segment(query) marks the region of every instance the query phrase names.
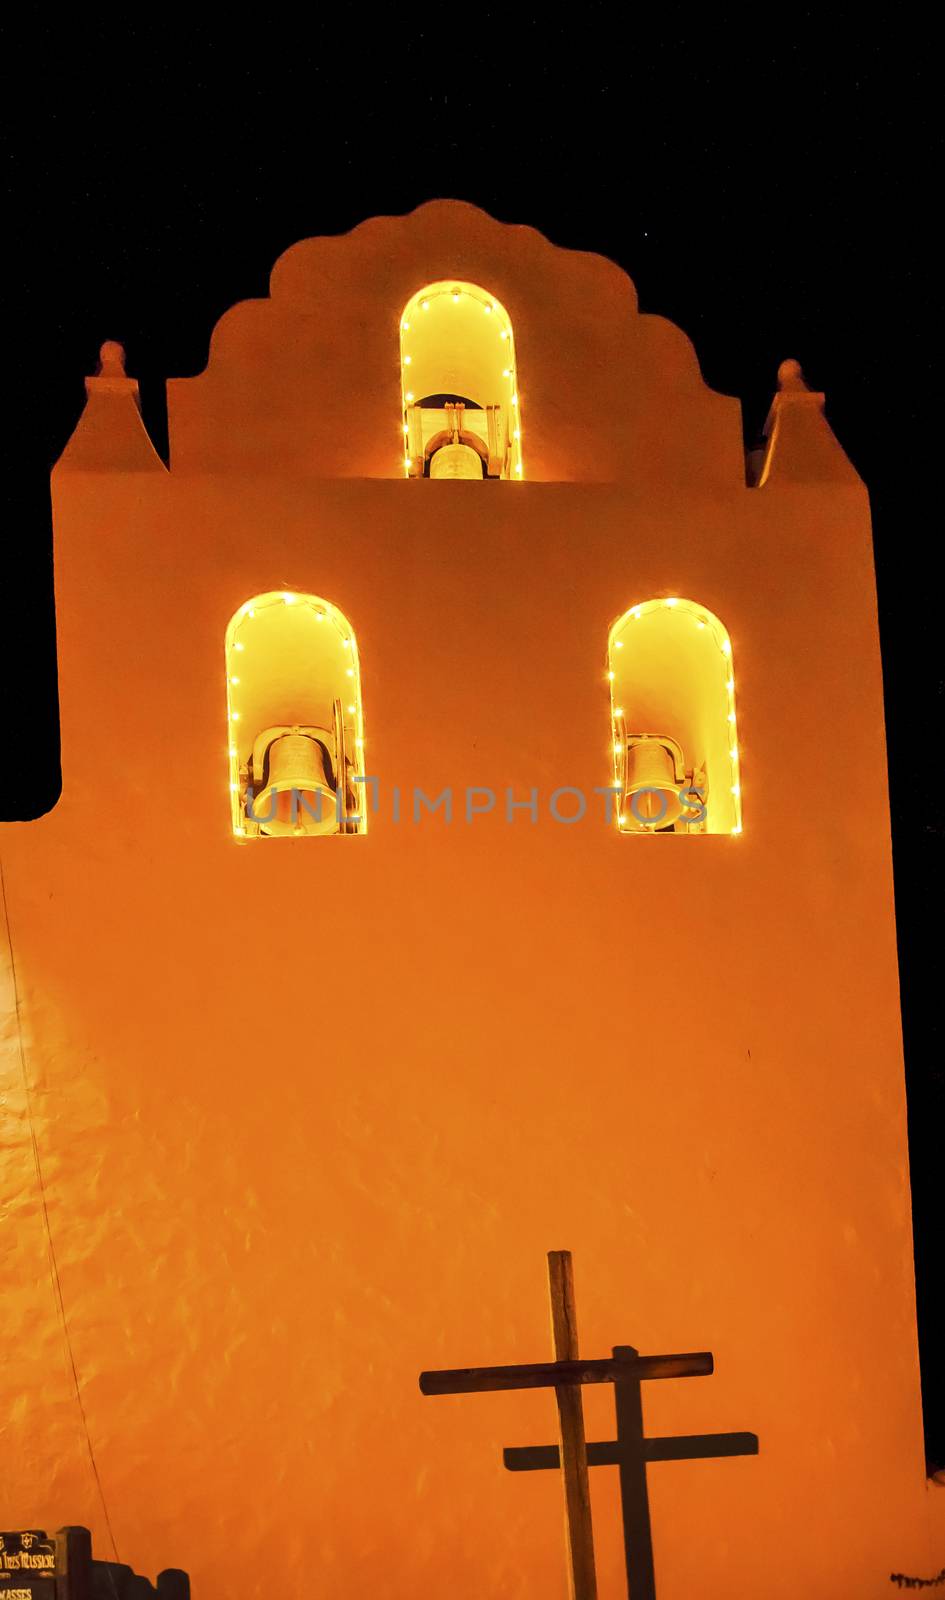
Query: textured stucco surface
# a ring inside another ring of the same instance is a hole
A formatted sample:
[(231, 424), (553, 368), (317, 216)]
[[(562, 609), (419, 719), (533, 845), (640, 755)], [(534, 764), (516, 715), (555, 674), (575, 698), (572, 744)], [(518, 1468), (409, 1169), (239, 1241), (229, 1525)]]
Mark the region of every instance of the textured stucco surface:
[[(54, 482), (64, 795), (49, 817), (4, 829), (4, 858), (27, 1071), (66, 1315), (91, 1438), (121, 1555), (140, 1571), (186, 1567), (197, 1599), (304, 1592), (303, 1571), (324, 1598), (565, 1594), (556, 1476), (505, 1474), (500, 1447), (554, 1439), (554, 1403), (541, 1393), (424, 1400), (415, 1384), (420, 1368), (546, 1358), (545, 1250), (574, 1251), (583, 1351), (713, 1349), (714, 1378), (650, 1386), (645, 1417), (651, 1433), (755, 1430), (759, 1458), (656, 1465), (650, 1487), (660, 1600), (885, 1595), (891, 1571), (937, 1571), (922, 1459), (880, 670), (866, 498), (821, 419), (783, 420), (782, 471), (748, 492), (738, 468), (737, 406), (704, 390), (687, 340), (658, 319), (636, 319), (631, 287), (616, 268), (447, 205), (290, 250), (275, 269), (273, 302), (235, 308), (216, 332), (207, 375), (173, 386), (171, 474), (152, 469), (123, 398), (94, 399)], [(237, 843), (229, 833), (222, 635), (241, 601), (283, 584), (328, 597), (352, 620), (360, 644), (369, 769), (382, 777), (382, 808), (364, 839)], [(746, 815), (742, 838), (616, 838), (595, 807), (573, 828), (548, 819), (551, 790), (610, 782), (606, 641), (610, 621), (636, 600), (675, 592), (719, 615), (733, 638)], [(533, 480), (517, 486), (398, 481), (396, 354), (381, 409), (375, 376), (412, 288), (451, 271), (488, 283), (514, 317)], [(5, 1517), (34, 1525), (85, 1522), (105, 1538), (52, 1290), (15, 1027), (5, 1037), (3, 1165)], [(541, 819), (391, 822), (391, 787), (437, 794), (446, 785), (541, 790)], [(616, 1486), (604, 1469), (591, 1475), (603, 1600), (621, 1593)], [(628, 411), (603, 408), (593, 463), (569, 405), (602, 379), (610, 346)], [(529, 303), (531, 290), (587, 339), (557, 345)], [(607, 1395), (588, 1396), (589, 1436), (610, 1436)], [(321, 361), (308, 363), (309, 301), (317, 301)], [(323, 421), (337, 361), (337, 428)]]

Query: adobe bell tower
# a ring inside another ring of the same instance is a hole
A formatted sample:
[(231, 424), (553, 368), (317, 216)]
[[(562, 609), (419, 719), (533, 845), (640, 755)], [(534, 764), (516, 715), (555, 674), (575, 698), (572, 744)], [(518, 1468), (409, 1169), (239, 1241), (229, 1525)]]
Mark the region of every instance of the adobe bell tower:
[[(652, 1385), (644, 1422), (654, 1435), (751, 1427), (758, 1457), (654, 1466), (649, 1490), (659, 1600), (884, 1596), (891, 1571), (935, 1572), (945, 1561), (945, 1514), (924, 1483), (880, 658), (867, 495), (795, 363), (782, 366), (759, 482), (747, 485), (738, 401), (707, 389), (686, 335), (637, 307), (632, 283), (616, 266), (450, 200), (293, 246), (274, 266), (270, 298), (235, 305), (216, 327), (205, 373), (169, 382), (170, 470), (151, 448), (119, 347), (109, 343), (53, 482), (64, 794), (51, 814), (2, 833), (8, 950), (0, 1191), (7, 1211), (4, 1514), (10, 1525), (85, 1524), (144, 1571), (173, 1555), (199, 1599), (270, 1594), (482, 1597), (564, 1594), (555, 1473), (506, 1474), (500, 1451), (548, 1432), (548, 1396), (525, 1392), (428, 1404), (416, 1388), (419, 1369), (531, 1359), (546, 1340), (539, 1265), (551, 1245), (573, 1249), (581, 1275), (582, 1351), (712, 1349), (712, 1382)], [(602, 1469), (591, 1481), (601, 1598), (621, 1593), (622, 1553), (612, 1476)]]

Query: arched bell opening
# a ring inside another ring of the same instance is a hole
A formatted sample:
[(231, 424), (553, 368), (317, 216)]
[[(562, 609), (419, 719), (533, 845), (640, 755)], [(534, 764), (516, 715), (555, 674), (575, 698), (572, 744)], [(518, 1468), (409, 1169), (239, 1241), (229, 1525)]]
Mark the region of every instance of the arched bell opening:
[(301, 838), (366, 832), (366, 812), (363, 757), (364, 742), (359, 660), (355, 635), (344, 615), (331, 603), (311, 594), (275, 590), (246, 601), (231, 619), (226, 635), (230, 791), (233, 833), (238, 837)]
[(625, 612), (610, 629), (608, 656), (618, 828), (625, 833), (742, 833), (740, 765), (736, 723), (734, 672), (730, 637), (717, 617), (695, 602), (677, 598), (644, 601)]
[(412, 297), (401, 314), (400, 333), (405, 474), (409, 477), (489, 479), (514, 479), (523, 477), (521, 403), (519, 395), (513, 332), (509, 315), (497, 299), (475, 284), (445, 280), (427, 286)]

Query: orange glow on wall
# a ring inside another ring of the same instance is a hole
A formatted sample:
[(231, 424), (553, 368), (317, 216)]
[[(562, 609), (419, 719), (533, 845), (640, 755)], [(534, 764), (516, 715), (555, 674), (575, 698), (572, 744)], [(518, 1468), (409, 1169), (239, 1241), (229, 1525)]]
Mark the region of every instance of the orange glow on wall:
[[(556, 1433), (552, 1391), (424, 1399), (420, 1370), (534, 1361), (548, 1343), (544, 1253), (570, 1248), (580, 1271), (581, 1356), (712, 1349), (714, 1378), (646, 1386), (646, 1435), (662, 1439), (746, 1428), (759, 1436), (758, 1456), (652, 1464), (651, 1511), (658, 1600), (880, 1600), (893, 1573), (935, 1573), (945, 1559), (945, 1519), (924, 1476), (880, 651), (867, 493), (796, 370), (775, 395), (764, 486), (747, 487), (739, 401), (708, 389), (686, 334), (645, 312), (618, 266), (452, 201), (291, 247), (273, 267), (271, 294), (230, 308), (213, 331), (206, 372), (168, 381), (170, 470), (154, 452), (118, 349), (110, 347), (52, 483), (63, 796), (48, 816), (2, 828), (10, 945), (0, 934), (0, 981), (10, 999), (0, 1041), (0, 1251), (4, 1252), (3, 1526), (84, 1525), (139, 1572), (184, 1567), (195, 1599), (529, 1600), (563, 1593), (560, 1486), (554, 1471), (505, 1472), (502, 1447), (550, 1446)], [(408, 407), (431, 392), (511, 406), (513, 355), (513, 320), (528, 402), (528, 478), (515, 490), (442, 491), (405, 477), (400, 451)], [(685, 770), (708, 770), (707, 832), (688, 846), (633, 844), (607, 818), (613, 743), (644, 734), (675, 742)], [(336, 702), (353, 771), (380, 784), (368, 835), (349, 850), (294, 835), (281, 787), (302, 770), (312, 795), (332, 789)], [(626, 1593), (615, 1468), (590, 1473), (600, 1598)], [(417, 320), (446, 331), (451, 315), (495, 340), (482, 392), (419, 336)], [(275, 801), (276, 834), (242, 835), (249, 778)], [(586, 1396), (588, 1439), (613, 1438), (614, 1412), (595, 1389)], [(734, 719), (736, 676), (747, 815), (741, 837)], [(461, 797), (489, 784), (497, 803), (468, 820)], [(418, 387), (400, 392), (399, 339)], [(852, 805), (837, 775), (865, 774)], [(588, 812), (567, 827), (578, 787)]]

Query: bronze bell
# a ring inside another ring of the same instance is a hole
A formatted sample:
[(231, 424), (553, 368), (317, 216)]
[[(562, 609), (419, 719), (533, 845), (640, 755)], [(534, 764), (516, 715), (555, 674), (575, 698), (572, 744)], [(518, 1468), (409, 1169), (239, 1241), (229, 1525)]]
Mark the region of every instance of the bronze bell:
[(445, 444), (435, 451), (430, 460), (429, 474), (431, 479), (482, 479), (483, 475), (482, 463), (477, 451), (468, 445), (456, 442)]
[(335, 791), (329, 778), (327, 749), (311, 733), (287, 732), (273, 740), (267, 751), (268, 783), (253, 800), (250, 815), (265, 835), (276, 837), (308, 836), (331, 834), (339, 830)]
[(621, 813), (621, 827), (626, 830), (644, 832), (670, 828), (678, 821), (686, 803), (678, 791), (685, 790), (686, 778), (682, 751), (675, 741), (652, 736), (630, 736), (627, 742), (623, 807)]

